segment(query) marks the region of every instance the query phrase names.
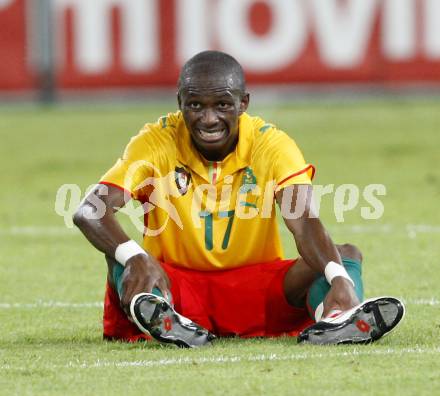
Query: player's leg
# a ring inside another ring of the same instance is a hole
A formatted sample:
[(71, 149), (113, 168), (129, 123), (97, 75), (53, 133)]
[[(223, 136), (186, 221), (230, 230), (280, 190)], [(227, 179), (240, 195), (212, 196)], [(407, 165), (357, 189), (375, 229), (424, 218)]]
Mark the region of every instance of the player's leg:
[[(303, 287), (309, 285), (307, 292), (302, 289), (296, 290), (287, 288), (286, 293), (291, 292), (290, 299), (291, 303), (300, 303), (307, 297), (307, 305), (311, 314), (318, 323), (308, 328), (301, 333), (299, 340), (319, 344), (358, 343), (366, 343), (374, 341), (386, 334), (398, 324), (404, 313), (404, 307), (399, 300), (389, 297), (382, 297), (368, 300), (345, 312), (337, 311), (334, 318), (326, 318), (321, 321), (324, 299), (330, 288), (329, 284), (324, 277), (320, 275), (313, 278), (314, 273), (311, 269), (307, 270), (307, 265), (304, 261), (296, 271), (302, 278), (296, 281), (296, 287)], [(343, 264), (355, 285), (355, 291), (359, 301), (363, 301), (362, 265), (362, 253), (353, 245), (346, 244), (344, 245), (337, 245)], [(291, 272), (286, 280), (292, 279), (295, 274), (295, 266)], [(290, 283), (289, 287), (295, 287), (295, 283)], [(330, 309), (338, 310), (338, 307), (330, 307)]]
[[(106, 256), (106, 259), (108, 267), (108, 282), (111, 287), (116, 291), (119, 297), (121, 297), (123, 290), (123, 279), (124, 267), (114, 259), (110, 257)], [(153, 288), (152, 294), (162, 297), (164, 297), (158, 288)]]
[[(314, 312), (323, 301), (330, 288), (329, 284), (326, 282), (325, 277), (315, 271), (307, 264), (303, 258), (299, 257), (295, 265), (290, 268), (284, 279), (284, 289), (287, 301), (294, 307), (303, 307), (307, 304), (308, 309), (312, 311), (310, 315), (315, 318)], [(362, 255), (359, 249), (353, 245), (345, 244), (336, 246), (341, 256), (344, 266), (355, 284), (356, 294), (361, 302), (363, 298), (363, 287), (361, 275), (361, 271)], [(331, 311), (339, 307), (330, 307)]]
[(151, 336), (143, 333), (139, 329), (127, 316), (123, 310), (120, 303), (120, 298), (116, 290), (115, 283), (113, 279), (113, 268), (116, 261), (113, 260), (107, 261), (108, 271), (103, 314), (103, 338), (109, 340), (116, 340), (129, 342), (133, 342), (141, 340), (147, 340), (152, 338)]
[[(350, 277), (353, 280), (355, 292), (359, 303), (364, 300), (364, 291), (362, 277), (362, 261), (363, 259), (361, 251), (355, 246), (351, 244), (344, 244), (340, 245), (336, 245), (342, 260), (342, 263)], [(307, 300), (307, 305), (311, 315), (318, 322), (322, 317), (324, 309), (324, 299), (330, 289), (330, 286), (324, 276), (319, 276), (312, 284), (308, 291)], [(339, 306), (335, 306), (333, 307), (329, 307), (330, 312), (336, 313), (341, 311)]]
[[(193, 347), (205, 345), (215, 337), (207, 331), (207, 330), (179, 314), (174, 309), (172, 303), (164, 298), (159, 289), (154, 288), (152, 293), (141, 293), (135, 296), (131, 302), (130, 307), (130, 314), (126, 317), (133, 321), (141, 332), (151, 335), (157, 340), (164, 343), (170, 343), (182, 347)], [(108, 265), (108, 283), (117, 293), (120, 299), (123, 292), (123, 287), (124, 267), (117, 262), (112, 258), (106, 257)], [(173, 282), (172, 275), (168, 273), (172, 283)]]

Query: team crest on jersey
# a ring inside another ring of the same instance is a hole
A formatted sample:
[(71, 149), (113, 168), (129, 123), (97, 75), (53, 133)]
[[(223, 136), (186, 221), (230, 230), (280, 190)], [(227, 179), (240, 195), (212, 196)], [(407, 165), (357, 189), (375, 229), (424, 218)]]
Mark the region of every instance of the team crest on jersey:
[(191, 180), (191, 176), (190, 172), (183, 167), (175, 167), (175, 179), (176, 185), (178, 190), (181, 195), (185, 195), (187, 193)]
[(246, 185), (249, 186), (255, 185), (257, 184), (257, 180), (256, 177), (253, 172), (252, 168), (248, 167), (247, 166), (244, 170), (244, 172), (242, 182), (242, 186)]
[(252, 191), (256, 188), (257, 184), (257, 179), (251, 167), (246, 167), (244, 170), (242, 181), (239, 192), (240, 194), (244, 194), (243, 199), (240, 200), (240, 205), (242, 206), (256, 208), (257, 206), (258, 197), (254, 195), (248, 193)]

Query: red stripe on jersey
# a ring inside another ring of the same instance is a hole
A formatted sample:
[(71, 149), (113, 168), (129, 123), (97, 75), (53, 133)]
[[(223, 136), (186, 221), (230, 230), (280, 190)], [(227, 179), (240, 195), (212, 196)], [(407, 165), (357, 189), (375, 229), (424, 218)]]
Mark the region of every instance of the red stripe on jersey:
[(277, 184), (277, 186), (279, 186), (286, 182), (288, 180), (292, 178), (302, 174), (309, 171), (311, 169), (312, 169), (312, 173), (311, 180), (313, 180), (315, 173), (315, 167), (312, 165), (308, 165), (307, 167), (287, 177)]
[(218, 163), (216, 162), (213, 163), (213, 169), (214, 167), (213, 171), (212, 184), (216, 184), (217, 176), (217, 171)]
[(109, 186), (115, 187), (127, 194), (131, 197), (133, 197), (132, 196), (131, 192), (124, 188), (116, 184), (110, 182), (102, 181), (98, 183), (101, 184)]

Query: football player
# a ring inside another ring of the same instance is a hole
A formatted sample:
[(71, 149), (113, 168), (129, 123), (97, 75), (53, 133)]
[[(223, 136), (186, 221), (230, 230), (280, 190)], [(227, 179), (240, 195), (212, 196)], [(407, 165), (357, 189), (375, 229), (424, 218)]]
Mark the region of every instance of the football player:
[[(79, 207), (73, 220), (94, 247), (104, 253), (108, 266), (108, 278), (104, 310), (104, 338), (131, 341), (153, 337), (159, 341), (185, 347), (206, 345), (216, 336), (236, 335), (240, 337), (294, 335), (302, 342), (321, 344), (366, 343), (377, 340), (396, 326), (404, 315), (404, 307), (397, 298), (383, 297), (363, 301), (362, 255), (358, 248), (350, 244), (335, 245), (313, 209), (311, 181), (315, 170), (304, 158), (294, 141), (277, 127), (247, 113), (249, 99), (242, 67), (233, 57), (218, 51), (204, 51), (191, 58), (182, 68), (178, 82), (178, 110), (144, 126), (138, 135), (132, 138), (121, 157)], [(132, 199), (139, 201), (145, 214), (143, 245), (139, 245), (124, 232), (114, 215)], [(301, 257), (294, 259), (284, 259), (275, 212), (277, 203)], [(96, 216), (98, 200), (103, 202), (106, 210), (102, 216)]]

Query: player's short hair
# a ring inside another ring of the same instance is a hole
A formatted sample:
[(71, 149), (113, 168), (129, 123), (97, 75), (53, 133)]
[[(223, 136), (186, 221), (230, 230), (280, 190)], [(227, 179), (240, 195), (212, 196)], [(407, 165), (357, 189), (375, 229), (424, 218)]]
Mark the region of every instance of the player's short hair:
[(232, 56), (223, 52), (218, 51), (208, 50), (209, 51), (204, 51), (197, 54), (188, 60), (183, 66), (180, 73), (178, 81), (178, 89), (179, 91), (184, 88), (186, 79), (198, 73), (208, 73), (212, 75), (227, 75), (232, 78), (237, 89), (244, 93), (246, 89), (246, 83), (243, 69), (239, 62)]

